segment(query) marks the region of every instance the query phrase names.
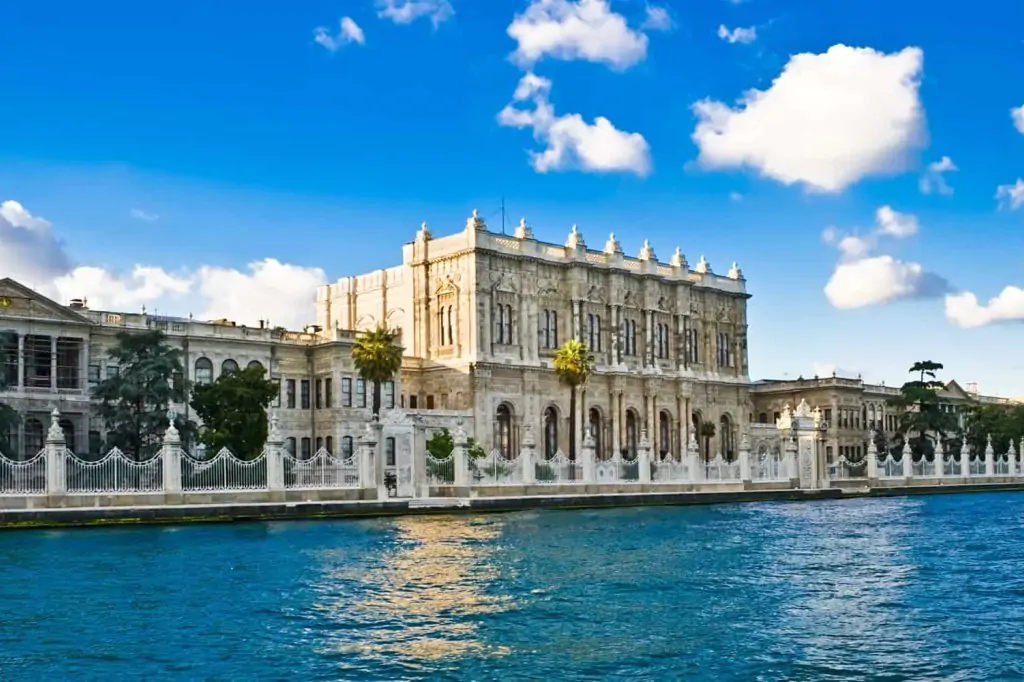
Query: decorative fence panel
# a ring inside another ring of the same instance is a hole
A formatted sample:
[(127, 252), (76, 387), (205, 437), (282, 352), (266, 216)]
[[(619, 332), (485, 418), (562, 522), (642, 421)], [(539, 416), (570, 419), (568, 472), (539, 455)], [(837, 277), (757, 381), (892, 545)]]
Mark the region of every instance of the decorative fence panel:
[(161, 453), (142, 461), (136, 461), (115, 447), (99, 460), (93, 461), (83, 460), (68, 449), (65, 453), (66, 491), (72, 494), (105, 494), (155, 492), (163, 492), (163, 459)]
[(878, 460), (878, 474), (879, 478), (890, 479), (903, 478), (903, 468), (902, 461), (896, 460), (893, 456), (889, 455)]
[(0, 453), (0, 496), (25, 496), (44, 495), (46, 491), (46, 471), (45, 450), (41, 450), (32, 458), (22, 461), (13, 460)]
[(447, 457), (442, 459), (436, 458), (428, 453), (425, 455), (428, 484), (436, 486), (455, 484), (455, 459), (452, 454)]
[(947, 476), (962, 476), (962, 468), (959, 458), (951, 456), (944, 456), (944, 471)]
[(983, 458), (979, 457), (971, 457), (969, 461), (969, 470), (971, 476), (985, 476), (985, 463)]
[(716, 455), (715, 458), (705, 463), (705, 480), (712, 482), (728, 482), (739, 481), (741, 478), (740, 466), (738, 461), (727, 461)]
[(494, 449), (487, 456), (479, 458), (470, 458), (468, 462), (469, 474), (469, 480), (472, 485), (486, 486), (503, 485), (521, 485), (523, 481), (523, 466), (520, 458), (509, 459), (503, 456), (500, 451)]
[(331, 489), (358, 488), (360, 484), (359, 467), (355, 457), (337, 458), (331, 455), (327, 450), (322, 448), (316, 452), (312, 458), (304, 460), (297, 459), (288, 454), (283, 455), (284, 484), (287, 489)]
[(788, 481), (788, 474), (784, 457), (777, 447), (771, 453), (765, 448), (750, 456), (751, 481)]
[(652, 473), (651, 480), (655, 483), (672, 483), (689, 482), (691, 479), (688, 462), (684, 460), (680, 461), (670, 458), (663, 460), (652, 462)]
[(995, 474), (1004, 476), (1009, 474), (1009, 458), (1005, 455), (999, 456), (997, 455), (994, 462), (995, 466), (994, 471)]
[(535, 479), (538, 485), (556, 485), (568, 483), (583, 483), (583, 476), (582, 467), (579, 462), (571, 460), (559, 450), (553, 457), (535, 462)]
[(923, 456), (919, 459), (912, 461), (911, 465), (912, 469), (912, 475), (916, 477), (936, 477), (936, 469), (934, 460), (930, 460)]
[(186, 491), (201, 491), (205, 492), (218, 491), (264, 490), (268, 488), (267, 463), (266, 451), (252, 460), (243, 460), (236, 457), (224, 447), (211, 459), (196, 459), (183, 450), (181, 458), (182, 474), (182, 489)]

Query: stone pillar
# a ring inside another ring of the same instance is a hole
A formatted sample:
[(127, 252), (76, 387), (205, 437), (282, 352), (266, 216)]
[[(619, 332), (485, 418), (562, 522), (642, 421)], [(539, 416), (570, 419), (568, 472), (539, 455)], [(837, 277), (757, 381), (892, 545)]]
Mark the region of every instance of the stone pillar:
[(1016, 454), (1015, 445), (1011, 439), (1007, 453), (1007, 475), (1013, 478), (1016, 474)]
[(637, 458), (639, 474), (638, 479), (640, 483), (651, 483), (651, 446), (646, 429), (642, 429), (640, 433)]
[(654, 311), (648, 310), (645, 315), (646, 320), (645, 327), (645, 353), (644, 366), (648, 366), (653, 367), (656, 363), (654, 356), (654, 339), (653, 335), (654, 317)]
[(937, 440), (933, 455), (934, 461), (935, 474), (937, 478), (943, 478), (946, 474), (944, 457), (945, 459), (944, 449), (942, 443), (941, 437), (937, 439)]
[(960, 453), (961, 477), (967, 480), (970, 476), (970, 451), (967, 442), (966, 434), (962, 439), (962, 443)]
[[(413, 425), (410, 458), (410, 472), (414, 497), (426, 497), (429, 493), (429, 484), (426, 466), (426, 445), (427, 439), (426, 428), (421, 417), (417, 415), (413, 419)], [(377, 443), (381, 442), (380, 435), (382, 427), (379, 422), (374, 425), (377, 435)], [(382, 459), (379, 466), (383, 472), (384, 464)], [(395, 473), (400, 476), (401, 472), (400, 465)], [(458, 426), (462, 426), (460, 421)]]
[(645, 396), (645, 405), (646, 409), (645, 420), (649, 444), (656, 457), (658, 452), (655, 446), (658, 428), (657, 409), (657, 401), (654, 393), (648, 392)]
[(984, 454), (985, 456), (985, 474), (987, 477), (991, 477), (995, 475), (995, 461), (994, 457), (995, 455), (992, 443), (991, 435), (987, 435), (987, 442)]
[(687, 455), (688, 467), (691, 481), (696, 482), (703, 481), (705, 472), (703, 463), (700, 456), (699, 448), (694, 430), (690, 430), (687, 446)]
[(878, 476), (878, 453), (875, 438), (876, 433), (873, 429), (869, 434), (869, 439), (866, 456), (866, 467), (865, 476), (869, 481), (869, 486), (871, 481), (877, 480)]
[(912, 470), (913, 454), (909, 442), (909, 438), (904, 437), (904, 444), (902, 450), (901, 461), (903, 478), (908, 480), (912, 478), (913, 473)]
[(575, 299), (571, 301), (571, 323), (570, 338), (578, 340), (580, 339), (580, 331), (581, 323), (580, 301)]
[(795, 436), (789, 435), (783, 435), (786, 441), (785, 448), (785, 454), (786, 468), (792, 487), (799, 487), (801, 477), (797, 459), (797, 445)]
[(50, 389), (56, 392), (57, 386), (58, 361), (57, 344), (57, 336), (51, 336), (51, 343), (50, 382)]
[[(173, 412), (169, 417), (169, 425), (164, 434), (162, 446), (163, 489), (165, 493), (180, 494), (182, 490), (181, 442), (179, 433), (175, 425), (175, 418)], [(268, 479), (270, 474), (269, 463), (268, 459)]]
[(752, 482), (752, 477), (750, 459), (750, 443), (748, 435), (745, 431), (741, 436), (739, 448), (739, 455), (740, 477), (742, 482), (747, 483)]
[(266, 451), (268, 489), (272, 492), (285, 490), (283, 447), (283, 438), (279, 429), (278, 418), (275, 413), (270, 420), (270, 427), (265, 447)]
[(359, 455), (360, 469), (360, 486), (365, 489), (376, 489), (378, 500), (387, 497), (387, 492), (384, 486), (384, 468), (376, 455), (375, 448), (378, 442), (377, 433), (371, 424), (367, 424), (366, 428), (356, 444)]
[(595, 447), (596, 445), (589, 422), (585, 428), (585, 435), (583, 440), (581, 454), (582, 476), (584, 484), (593, 484), (596, 480), (596, 458)]
[(62, 496), (66, 493), (66, 443), (63, 431), (59, 426), (60, 416), (59, 410), (55, 407), (51, 414), (51, 422), (46, 437), (44, 454), (46, 474), (46, 487), (47, 495), (52, 498)]
[(621, 306), (617, 305), (612, 305), (612, 336), (611, 340), (612, 354), (612, 360), (611, 364), (616, 365), (621, 362), (620, 334), (621, 316)]
[(452, 453), (453, 466), (454, 470), (453, 483), (455, 487), (468, 487), (468, 439), (467, 435), (460, 422), (457, 426), (454, 436), (454, 445)]
[(618, 456), (621, 452), (622, 448), (621, 427), (621, 414), (622, 390), (612, 390), (612, 407), (611, 411), (612, 427), (612, 448), (613, 446), (612, 456)]
[[(17, 386), (23, 388), (25, 385), (25, 359), (24, 344), (25, 338), (24, 334), (18, 334), (18, 353), (17, 357), (18, 363), (18, 371)], [(19, 448), (21, 445), (21, 441), (19, 441)]]
[(535, 444), (533, 427), (529, 424), (525, 425), (520, 454), (520, 464), (522, 468), (522, 481), (524, 485), (530, 485), (535, 483)]

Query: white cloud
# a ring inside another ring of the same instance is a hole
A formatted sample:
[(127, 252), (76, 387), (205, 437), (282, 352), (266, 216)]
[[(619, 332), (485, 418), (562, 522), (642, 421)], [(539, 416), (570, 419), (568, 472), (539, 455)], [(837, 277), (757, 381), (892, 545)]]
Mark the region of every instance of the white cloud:
[(319, 27), (314, 30), (314, 41), (334, 53), (345, 45), (352, 43), (365, 45), (365, 34), (352, 18), (346, 16), (341, 19), (337, 35), (331, 35), (326, 27)]
[(692, 106), (699, 121), (691, 137), (700, 150), (698, 162), (707, 169), (750, 167), (762, 175), (788, 185), (800, 183), (812, 190), (837, 193), (867, 176), (891, 174), (906, 169), (914, 152), (927, 141), (924, 111), (917, 94), (924, 56), (920, 49), (911, 47), (889, 55), (870, 49), (835, 45), (823, 54), (795, 54), (767, 91), (751, 90), (744, 94), (737, 109), (714, 100), (703, 100)]
[(945, 301), (945, 312), (948, 320), (961, 328), (972, 328), (1002, 322), (1024, 321), (1024, 289), (1014, 286), (1007, 286), (996, 296), (982, 306), (974, 293), (964, 292), (948, 295)]
[(919, 185), (920, 191), (924, 194), (930, 194), (951, 195), (954, 191), (948, 184), (943, 175), (948, 172), (955, 172), (959, 170), (949, 156), (943, 156), (940, 160), (929, 164), (924, 175), (920, 178)]
[(865, 236), (844, 235), (835, 227), (826, 228), (822, 235), (824, 241), (840, 251), (840, 258), (824, 290), (827, 299), (835, 308), (848, 309), (865, 307), (904, 299), (937, 297), (949, 291), (948, 282), (941, 276), (928, 272), (918, 263), (898, 260), (890, 255), (873, 255), (880, 238), (906, 239), (918, 233), (919, 223), (915, 216), (897, 212), (889, 206), (882, 206), (875, 213), (875, 229)]
[(145, 222), (152, 223), (159, 220), (159, 215), (147, 212), (141, 209), (134, 208), (130, 210), (130, 216), (135, 219)]
[(137, 311), (142, 306), (162, 314), (184, 316), (195, 312), (200, 319), (229, 318), (241, 323), (254, 325), (261, 319), (270, 319), (273, 324), (298, 329), (314, 319), (315, 288), (327, 280), (322, 269), (283, 264), (273, 258), (250, 263), (245, 271), (212, 266), (174, 272), (152, 265), (136, 265), (126, 274), (120, 274), (103, 267), (75, 264), (55, 235), (49, 222), (33, 215), (18, 202), (5, 200), (0, 206), (0, 276), (10, 277), (59, 301), (87, 297), (91, 308), (112, 310)]
[(731, 44), (749, 44), (755, 41), (757, 37), (756, 27), (743, 28), (739, 27), (731, 30), (724, 25), (719, 25), (717, 36)]
[(743, 196), (741, 193), (733, 191), (734, 192), (730, 192), (729, 197), (730, 201), (735, 202), (740, 202), (743, 200)]
[(645, 11), (646, 17), (640, 28), (644, 30), (661, 31), (670, 31), (673, 27), (673, 21), (667, 9), (663, 7), (647, 5)]
[(580, 60), (605, 64), (616, 70), (625, 70), (646, 58), (648, 39), (644, 33), (630, 29), (624, 16), (612, 11), (607, 0), (533, 0), (524, 12), (515, 16), (506, 33), (517, 42), (517, 48), (512, 56), (514, 61), (528, 69), (544, 57), (567, 61)]
[(1011, 118), (1015, 127), (1020, 133), (1024, 134), (1024, 105), (1011, 109)]
[(995, 197), (1001, 207), (1008, 208), (1013, 211), (1024, 205), (1024, 179), (1018, 178), (1015, 184), (1011, 185), (1001, 185), (997, 187), (997, 191)]
[(552, 81), (529, 72), (522, 77), (513, 96), (514, 102), (532, 102), (533, 109), (524, 109), (509, 103), (498, 115), (499, 125), (521, 129), (530, 127), (536, 140), (547, 146), (542, 152), (531, 152), (532, 165), (538, 173), (576, 169), (586, 172), (626, 172), (644, 176), (650, 172), (651, 163), (649, 146), (641, 134), (619, 131), (606, 117), (596, 117), (593, 124), (588, 123), (578, 114), (557, 116), (549, 100)]
[(455, 13), (453, 8), (448, 0), (377, 0), (378, 16), (390, 20), (396, 24), (409, 24), (421, 18), (428, 18), (435, 28), (445, 21), (453, 17)]

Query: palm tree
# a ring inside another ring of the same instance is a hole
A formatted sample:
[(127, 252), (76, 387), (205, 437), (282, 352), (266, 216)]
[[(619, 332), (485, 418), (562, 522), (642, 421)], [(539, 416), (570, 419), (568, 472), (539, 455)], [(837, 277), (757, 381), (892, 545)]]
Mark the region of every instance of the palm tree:
[(704, 439), (704, 460), (710, 460), (710, 441), (716, 434), (716, 427), (714, 423), (710, 421), (701, 421), (699, 428), (699, 436)]
[(372, 412), (374, 420), (379, 420), (381, 401), (381, 386), (384, 382), (392, 380), (401, 369), (404, 348), (397, 343), (398, 332), (387, 329), (384, 324), (380, 324), (375, 329), (362, 332), (358, 337), (352, 349), (353, 362), (360, 378), (373, 384)]
[(570, 458), (575, 459), (576, 422), (575, 418), (577, 403), (577, 388), (585, 384), (594, 367), (594, 359), (587, 347), (581, 340), (571, 339), (556, 351), (553, 362), (556, 375), (562, 383), (570, 387), (569, 432), (569, 444)]

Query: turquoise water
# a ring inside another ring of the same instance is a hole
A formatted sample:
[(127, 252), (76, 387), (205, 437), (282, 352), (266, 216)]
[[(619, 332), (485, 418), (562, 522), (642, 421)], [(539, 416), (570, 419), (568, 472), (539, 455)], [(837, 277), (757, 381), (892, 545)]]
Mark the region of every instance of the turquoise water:
[(1007, 680), (1024, 678), (1024, 494), (990, 494), (908, 499), (563, 512), (530, 512), (502, 515), (170, 527), (11, 532), (0, 535), (0, 679), (6, 680), (829, 680)]

